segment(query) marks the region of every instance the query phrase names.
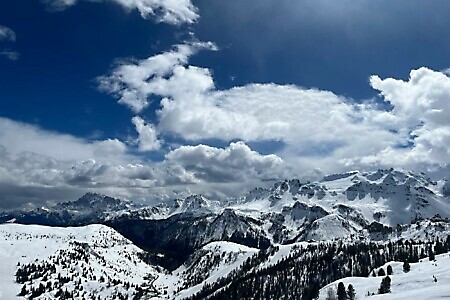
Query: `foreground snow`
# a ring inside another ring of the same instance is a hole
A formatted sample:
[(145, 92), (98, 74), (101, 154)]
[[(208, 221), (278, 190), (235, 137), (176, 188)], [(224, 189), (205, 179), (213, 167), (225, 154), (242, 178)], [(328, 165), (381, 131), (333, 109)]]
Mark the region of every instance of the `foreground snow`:
[[(393, 275), (390, 275), (391, 281), (391, 294), (376, 295), (383, 276), (375, 277), (349, 277), (332, 283), (321, 289), (320, 295), (319, 299), (326, 299), (328, 288), (336, 289), (339, 282), (343, 282), (347, 288), (350, 283), (355, 287), (357, 300), (365, 298), (401, 300), (405, 299), (425, 299), (429, 300), (450, 298), (450, 253), (436, 256), (436, 261), (431, 261), (425, 259), (418, 263), (411, 264), (411, 271), (405, 274), (402, 269), (403, 264), (400, 262), (391, 262), (382, 267), (387, 270), (387, 265), (391, 265), (393, 269)], [(374, 296), (368, 296), (368, 292), (370, 295), (374, 292)]]
[[(47, 263), (56, 266), (56, 273), (48, 272), (45, 279), (41, 277), (25, 282), (24, 286), (37, 288), (41, 282), (45, 285), (50, 281), (53, 287), (59, 285), (57, 276), (66, 276), (73, 279), (63, 284), (60, 288), (70, 291), (75, 289), (75, 281), (82, 280), (80, 285), (87, 296), (91, 293), (104, 299), (113, 298), (119, 293), (130, 296), (136, 290), (130, 289), (124, 289), (125, 285), (143, 286), (154, 277), (158, 276), (158, 272), (152, 267), (143, 262), (138, 255), (142, 250), (135, 246), (131, 242), (109, 227), (102, 225), (92, 225), (81, 227), (58, 228), (35, 225), (4, 224), (0, 226), (0, 299), (15, 299), (21, 290), (22, 285), (15, 282), (15, 274), (19, 264), (23, 266), (32, 263), (42, 265)], [(81, 249), (85, 250), (86, 259), (81, 260), (71, 259), (61, 264), (54, 263), (58, 261), (63, 261)], [(44, 299), (55, 298), (56, 291), (59, 287), (52, 291), (48, 290), (38, 298)], [(121, 281), (113, 283), (108, 278)], [(100, 277), (104, 277), (104, 282), (99, 281)]]

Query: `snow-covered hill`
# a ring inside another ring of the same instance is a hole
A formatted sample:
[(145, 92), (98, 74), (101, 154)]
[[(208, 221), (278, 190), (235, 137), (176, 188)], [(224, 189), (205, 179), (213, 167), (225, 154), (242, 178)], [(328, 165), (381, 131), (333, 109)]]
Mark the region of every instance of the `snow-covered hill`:
[(0, 226), (0, 299), (30, 298), (45, 299), (59, 299), (65, 297), (81, 299), (182, 299), (191, 295), (198, 291), (206, 284), (211, 284), (240, 267), (245, 260), (259, 252), (257, 249), (230, 242), (213, 242), (205, 245), (197, 251), (178, 269), (170, 273), (158, 267), (154, 267), (144, 262), (144, 252), (114, 230), (104, 225), (94, 225), (62, 228), (32, 225), (5, 224)]
[(347, 277), (332, 283), (321, 289), (319, 299), (324, 300), (327, 298), (327, 293), (330, 288), (336, 291), (339, 282), (343, 282), (347, 288), (350, 283), (355, 288), (357, 299), (366, 299), (364, 298), (377, 299), (404, 300), (409, 299), (425, 299), (430, 300), (450, 298), (450, 253), (437, 255), (435, 261), (431, 261), (424, 259), (417, 263), (410, 264), (411, 270), (406, 273), (403, 270), (403, 263), (399, 262), (389, 262), (382, 267), (385, 271), (389, 264), (393, 270), (393, 274), (388, 276), (391, 278), (391, 293), (378, 295), (378, 291), (381, 281), (384, 276), (370, 277)]
[(221, 278), (225, 277), (233, 271), (239, 269), (245, 260), (259, 252), (259, 250), (234, 243), (221, 241), (207, 244), (197, 251), (180, 267), (170, 274), (162, 275), (155, 281), (155, 285), (158, 289), (167, 291), (167, 295), (163, 299), (183, 299), (192, 295), (199, 291), (206, 284), (212, 284)]
[(112, 229), (103, 225), (92, 225), (81, 227), (60, 228), (32, 225), (5, 224), (0, 226), (0, 299), (15, 299), (19, 294), (29, 297), (33, 294), (40, 299), (57, 299), (63, 297), (60, 293), (68, 293), (72, 297), (80, 299), (117, 299), (121, 297), (131, 298), (137, 295), (153, 295), (157, 294), (152, 285), (152, 281), (159, 276), (159, 271), (142, 260), (140, 255), (143, 251)]

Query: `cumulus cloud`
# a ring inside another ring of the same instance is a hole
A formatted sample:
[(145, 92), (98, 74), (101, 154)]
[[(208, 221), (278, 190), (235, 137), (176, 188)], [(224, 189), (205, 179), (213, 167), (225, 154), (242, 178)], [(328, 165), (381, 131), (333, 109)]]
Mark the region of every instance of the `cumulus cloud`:
[[(268, 181), (292, 177), (306, 178), (311, 174), (320, 174), (357, 168), (398, 167), (419, 170), (445, 170), (450, 160), (450, 123), (449, 119), (450, 78), (443, 73), (424, 68), (412, 71), (408, 80), (372, 77), (370, 83), (390, 105), (391, 109), (383, 109), (374, 102), (356, 103), (327, 91), (303, 88), (291, 85), (254, 84), (223, 90), (215, 88), (211, 73), (208, 69), (187, 65), (187, 59), (168, 63), (159, 74), (132, 86), (147, 97), (149, 93), (160, 98), (157, 125), (149, 124), (136, 115), (132, 120), (138, 134), (138, 150), (145, 151), (158, 150), (161, 145), (156, 133), (174, 133), (198, 145), (180, 146), (168, 152), (162, 161), (150, 162), (141, 157), (130, 154), (129, 148), (134, 146), (115, 139), (92, 141), (42, 129), (37, 126), (0, 118), (0, 186), (4, 187), (9, 200), (1, 200), (0, 207), (18, 202), (35, 201), (36, 195), (53, 198), (47, 200), (64, 200), (66, 196), (91, 190), (134, 199), (170, 197), (200, 192), (215, 197), (225, 197), (239, 193)], [(265, 155), (251, 149), (248, 145), (255, 142), (279, 141), (284, 146), (273, 154)], [(219, 139), (227, 142), (237, 139), (243, 141), (230, 143), (227, 147), (219, 148), (200, 143), (208, 138)], [(141, 73), (144, 64), (137, 63), (135, 72)], [(126, 90), (129, 85), (124, 83), (122, 88)]]
[(166, 155), (167, 162), (175, 162), (184, 167), (185, 170), (190, 171), (198, 178), (208, 182), (233, 182), (245, 180), (248, 178), (266, 180), (264, 179), (283, 178), (290, 173), (289, 168), (280, 157), (273, 154), (267, 155), (262, 155), (255, 151), (253, 151), (244, 142), (231, 143), (227, 148), (217, 148), (205, 145), (189, 146), (182, 146), (177, 149), (170, 152)]
[[(120, 101), (124, 102), (124, 96), (133, 95), (133, 102), (146, 103), (150, 97), (160, 100), (160, 108), (157, 112), (159, 119), (157, 126), (158, 131), (173, 133), (186, 140), (199, 141), (206, 139), (255, 141), (282, 141), (286, 146), (285, 153), (290, 152), (289, 156), (304, 157), (310, 160), (316, 158), (333, 157), (335, 161), (354, 156), (363, 156), (380, 151), (396, 141), (397, 136), (380, 122), (374, 122), (375, 117), (383, 112), (376, 109), (372, 103), (356, 104), (331, 92), (312, 89), (307, 89), (291, 85), (263, 84), (251, 84), (226, 90), (219, 90), (215, 87), (213, 78), (209, 69), (188, 65), (188, 57), (195, 53), (196, 47), (186, 44), (177, 46), (174, 50), (153, 56), (141, 61), (120, 65), (108, 76), (102, 78), (101, 83), (103, 87), (109, 87), (112, 92), (119, 93)], [(322, 165), (336, 166), (336, 162), (331, 165), (327, 162)], [(139, 105), (140, 110), (145, 108)]]
[(400, 135), (404, 136), (410, 146), (400, 147), (393, 145), (376, 154), (365, 158), (366, 161), (384, 164), (401, 164), (412, 169), (418, 165), (433, 166), (444, 166), (450, 162), (450, 151), (448, 147), (450, 140), (450, 79), (445, 72), (440, 72), (425, 68), (411, 70), (408, 81), (391, 78), (382, 79), (377, 76), (371, 77), (370, 82), (373, 88), (379, 91), (382, 97), (394, 107), (384, 119), (385, 123), (396, 129)]
[(161, 144), (157, 137), (157, 133), (154, 126), (150, 123), (146, 123), (141, 117), (137, 116), (132, 118), (132, 122), (135, 126), (136, 130), (138, 134), (138, 141), (139, 151), (143, 152), (148, 151), (152, 151), (160, 149)]
[[(121, 63), (110, 75), (98, 78), (100, 89), (113, 95), (118, 98), (118, 102), (127, 106), (135, 113), (139, 113), (149, 105), (151, 100), (150, 96), (160, 94), (168, 88), (167, 83), (167, 77), (173, 76), (177, 68), (187, 63), (189, 57), (201, 49), (208, 49), (215, 50), (216, 46), (212, 43), (196, 43), (176, 45), (173, 50), (150, 57), (145, 60)], [(197, 78), (193, 78), (192, 83), (198, 84)], [(211, 81), (204, 84), (210, 85)], [(190, 90), (186, 86), (184, 90)]]
[[(153, 18), (158, 22), (162, 22), (172, 24), (194, 23), (198, 18), (197, 8), (192, 4), (191, 0), (85, 0), (83, 1), (96, 2), (110, 2), (118, 4), (130, 11), (135, 9), (138, 10), (142, 17), (147, 18)], [(79, 0), (42, 0), (51, 10), (63, 10), (76, 4)]]
[(160, 102), (157, 127), (158, 132), (169, 132), (189, 141), (201, 141), (207, 139), (217, 139), (225, 141), (240, 140), (247, 142), (281, 141), (285, 146), (278, 154), (292, 163), (302, 171), (316, 169), (331, 172), (353, 168), (388, 166), (424, 169), (438, 163), (447, 164), (450, 160), (448, 149), (450, 126), (449, 116), (450, 80), (445, 73), (423, 68), (412, 71), (408, 81), (389, 78), (383, 80), (376, 76), (370, 78), (370, 85), (380, 92), (381, 99), (391, 105), (392, 109), (384, 109), (374, 100), (359, 103), (327, 91), (308, 89), (292, 85), (264, 84), (250, 84), (221, 91), (215, 87), (211, 71), (206, 68), (189, 65), (188, 59), (197, 49), (186, 43), (170, 51), (128, 64), (119, 65), (110, 76), (103, 77), (102, 85), (121, 89), (111, 89), (121, 97), (133, 94), (133, 101), (148, 101), (149, 97)]

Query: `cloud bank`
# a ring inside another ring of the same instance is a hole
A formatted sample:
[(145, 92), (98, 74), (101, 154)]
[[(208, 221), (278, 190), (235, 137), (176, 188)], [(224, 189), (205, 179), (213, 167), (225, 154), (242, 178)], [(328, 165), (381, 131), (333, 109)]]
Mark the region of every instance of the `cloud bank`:
[[(450, 79), (447, 73), (424, 68), (412, 70), (407, 79), (370, 77), (369, 84), (379, 96), (360, 103), (330, 91), (270, 83), (260, 84), (254, 83), (221, 90), (215, 86), (212, 69), (189, 64), (190, 57), (201, 50), (217, 50), (213, 43), (192, 42), (178, 45), (168, 51), (140, 60), (123, 61), (115, 65), (111, 73), (98, 78), (100, 89), (112, 95), (135, 114), (131, 121), (137, 134), (136, 138), (127, 142), (112, 138), (105, 140), (89, 140), (43, 129), (37, 126), (0, 118), (0, 185), (8, 188), (1, 203), (9, 206), (33, 201), (41, 194), (41, 199), (58, 200), (88, 190), (102, 191), (112, 195), (136, 199), (165, 198), (192, 192), (200, 192), (216, 197), (226, 197), (271, 180), (322, 174), (360, 168), (396, 167), (424, 171), (444, 170), (450, 161)], [(271, 154), (263, 154), (250, 147), (259, 143), (276, 143), (281, 146)], [(157, 107), (155, 120), (147, 122), (144, 117), (150, 104)], [(156, 151), (165, 156), (153, 162), (142, 153)], [(164, 141), (170, 135), (175, 142)]]
[(398, 131), (405, 139), (403, 147), (388, 147), (381, 152), (367, 158), (368, 161), (386, 164), (400, 164), (409, 168), (415, 168), (419, 165), (436, 166), (446, 166), (450, 161), (450, 150), (448, 146), (450, 142), (450, 79), (447, 74), (431, 70), (427, 68), (422, 68), (415, 70), (411, 70), (408, 81), (391, 78), (382, 79), (377, 76), (372, 76), (370, 82), (373, 88), (379, 91), (382, 97), (393, 106), (393, 110), (383, 116), (383, 121), (390, 126)]
[[(186, 45), (144, 60), (125, 63), (101, 80), (104, 89), (110, 87), (119, 100), (130, 91), (136, 95), (135, 101), (159, 101), (156, 124), (147, 123), (141, 116), (135, 116), (132, 121), (138, 134), (137, 141), (127, 143), (114, 139), (92, 141), (42, 129), (37, 126), (0, 118), (0, 185), (6, 188), (1, 203), (6, 207), (44, 199), (56, 201), (90, 190), (133, 199), (155, 199), (168, 198), (198, 192), (214, 197), (229, 197), (268, 181), (294, 177), (304, 177), (359, 168), (397, 167), (423, 171), (447, 170), (450, 159), (450, 79), (447, 74), (426, 68), (412, 70), (408, 79), (370, 77), (370, 83), (385, 105), (380, 105), (374, 100), (358, 103), (328, 91), (304, 88), (292, 85), (252, 84), (224, 90), (216, 89), (210, 69), (188, 65), (188, 55), (196, 51), (193, 45)], [(248, 146), (260, 142), (275, 142), (284, 146), (271, 154), (261, 154)], [(185, 141), (193, 145), (171, 145), (172, 150), (164, 150), (160, 134), (176, 135), (181, 144)], [(162, 160), (150, 161), (144, 157), (133, 154), (133, 149), (143, 152), (152, 151), (167, 151)], [(219, 147), (203, 142), (210, 139), (222, 141), (229, 146)], [(145, 106), (139, 111), (145, 114)], [(131, 110), (135, 106), (126, 104)]]
[[(202, 192), (207, 195), (225, 197), (231, 194), (236, 186), (243, 188), (252, 182), (272, 176), (281, 177), (288, 172), (283, 160), (275, 155), (262, 155), (252, 150), (243, 143), (232, 143), (226, 148), (216, 148), (202, 145), (194, 146), (182, 146), (168, 152), (163, 161), (153, 162), (147, 161), (129, 152), (134, 147), (116, 139), (98, 140), (92, 141), (42, 129), (37, 126), (23, 123), (0, 117), (0, 187), (2, 191), (0, 198), (0, 208), (14, 208), (30, 203), (34, 205), (42, 205), (49, 202), (72, 200), (88, 191), (102, 192), (111, 195), (138, 200), (154, 200), (186, 195), (192, 192)], [(139, 149), (148, 151), (149, 139), (154, 148), (155, 140), (146, 137), (148, 127), (142, 119), (137, 117), (133, 119), (141, 128)], [(215, 189), (210, 189), (213, 184)]]
[[(232, 196), (267, 181), (344, 171), (360, 168), (396, 167), (424, 171), (447, 169), (450, 161), (450, 79), (448, 73), (424, 68), (412, 70), (407, 79), (371, 77), (368, 84), (379, 94), (377, 98), (361, 102), (338, 95), (330, 91), (272, 83), (254, 83), (221, 90), (214, 83), (213, 70), (191, 64), (189, 59), (200, 50), (217, 50), (215, 43), (194, 41), (174, 46), (171, 50), (145, 58), (118, 62), (109, 74), (98, 78), (99, 89), (110, 94), (135, 114), (131, 121), (137, 134), (134, 140), (126, 142), (114, 138), (103, 140), (88, 140), (0, 117), (0, 206), (11, 208), (31, 202), (35, 205), (64, 200), (70, 200), (90, 190), (133, 199), (155, 199), (168, 198), (193, 192), (200, 192), (213, 197)], [(173, 25), (192, 24), (199, 18), (196, 8), (190, 0), (83, 0), (93, 2), (109, 2), (117, 4), (130, 11), (137, 10), (142, 17)], [(44, 0), (47, 7), (56, 10), (63, 10), (75, 5), (82, 0)], [(258, 143), (276, 143), (282, 146), (272, 154), (263, 154), (250, 147)], [(0, 42), (15, 42), (16, 34), (12, 29), (0, 25)], [(152, 103), (157, 107), (155, 120), (147, 122), (143, 116)], [(142, 153), (165, 150), (162, 160), (152, 161)], [(13, 60), (18, 59), (18, 52), (2, 49), (1, 55)], [(177, 144), (164, 141), (164, 136), (173, 136)], [(319, 14), (328, 20), (328, 9)]]
[[(150, 57), (144, 60), (119, 65), (109, 76), (102, 77), (101, 86), (105, 90), (117, 96), (120, 103), (127, 103), (133, 111), (138, 106), (141, 113), (150, 100), (159, 101), (158, 120), (156, 127), (159, 132), (174, 134), (185, 141), (196, 142), (208, 139), (217, 139), (223, 141), (241, 140), (247, 142), (280, 141), (286, 146), (277, 154), (294, 163), (299, 170), (306, 171), (316, 168), (328, 172), (350, 168), (360, 168), (389, 166), (424, 170), (447, 164), (450, 160), (448, 146), (450, 131), (450, 100), (450, 79), (447, 74), (426, 68), (412, 70), (408, 80), (390, 78), (382, 79), (377, 76), (370, 77), (370, 85), (380, 93), (380, 98), (386, 105), (379, 105), (376, 99), (359, 103), (328, 91), (304, 88), (292, 85), (264, 84), (250, 84), (220, 91), (215, 86), (211, 70), (188, 64), (189, 56), (195, 53), (197, 48), (189, 44), (179, 45), (173, 50)], [(134, 103), (146, 103), (139, 106)], [(130, 102), (128, 95), (133, 95)]]

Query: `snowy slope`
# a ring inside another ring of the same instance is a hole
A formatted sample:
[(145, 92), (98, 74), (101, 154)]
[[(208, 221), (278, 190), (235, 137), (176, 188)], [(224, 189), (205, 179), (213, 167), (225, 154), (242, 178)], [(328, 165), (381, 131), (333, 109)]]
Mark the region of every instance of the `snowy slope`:
[(214, 283), (219, 279), (226, 276), (231, 272), (239, 268), (245, 260), (259, 252), (258, 249), (248, 247), (238, 244), (230, 242), (219, 241), (210, 243), (204, 246), (188, 259), (186, 263), (170, 274), (161, 275), (154, 283), (159, 290), (167, 290), (167, 294), (165, 299), (182, 299), (190, 296), (201, 290), (204, 285)]
[[(27, 279), (24, 284), (29, 291), (32, 287), (37, 288), (41, 282), (45, 287), (50, 281), (52, 287), (39, 297), (43, 299), (53, 299), (59, 288), (70, 291), (76, 290), (83, 290), (79, 296), (93, 294), (104, 299), (115, 299), (119, 293), (130, 297), (135, 293), (140, 292), (141, 287), (148, 286), (142, 290), (154, 295), (153, 289), (150, 285), (151, 281), (158, 276), (159, 272), (142, 261), (139, 255), (142, 251), (122, 236), (110, 228), (102, 225), (91, 225), (83, 227), (60, 228), (32, 225), (5, 224), (0, 226), (0, 299), (15, 299), (21, 290), (22, 285), (15, 282), (15, 272), (21, 267), (25, 269), (32, 264), (38, 266), (38, 270), (44, 270), (42, 275), (35, 271), (33, 281)], [(61, 283), (61, 277), (68, 278), (68, 283)], [(55, 270), (51, 270), (51, 266), (55, 266)], [(76, 284), (79, 279), (81, 284)], [(124, 288), (129, 286), (129, 290)]]
[(339, 280), (328, 285), (321, 289), (319, 300), (326, 299), (328, 288), (336, 289), (339, 282), (343, 282), (347, 288), (350, 283), (355, 287), (357, 299), (364, 299), (364, 298), (400, 300), (407, 299), (425, 299), (429, 300), (440, 299), (446, 299), (450, 297), (450, 253), (436, 256), (436, 261), (430, 261), (426, 258), (420, 262), (411, 264), (411, 271), (405, 274), (402, 269), (402, 263), (398, 262), (391, 262), (382, 267), (386, 270), (388, 264), (393, 268), (393, 275), (390, 276), (391, 280), (391, 293), (387, 294), (371, 296), (367, 296), (367, 294), (377, 293), (380, 284), (383, 277), (350, 277)]

